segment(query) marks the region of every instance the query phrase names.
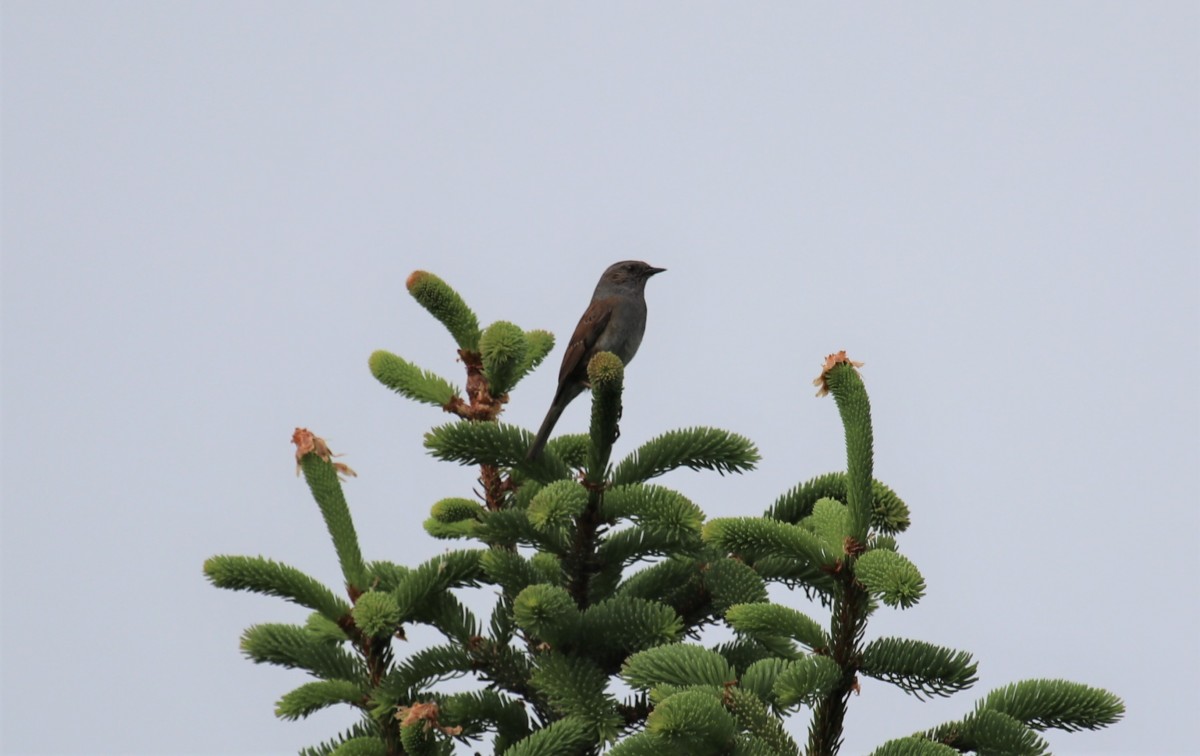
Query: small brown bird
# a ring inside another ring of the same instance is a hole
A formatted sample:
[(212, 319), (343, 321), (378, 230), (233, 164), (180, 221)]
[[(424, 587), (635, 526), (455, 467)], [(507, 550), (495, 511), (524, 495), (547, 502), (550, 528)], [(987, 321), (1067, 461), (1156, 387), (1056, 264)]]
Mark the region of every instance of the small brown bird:
[(623, 261), (611, 265), (602, 275), (587, 309), (580, 320), (567, 346), (560, 371), (558, 387), (550, 408), (527, 455), (530, 461), (539, 456), (560, 416), (568, 404), (587, 387), (587, 364), (595, 353), (607, 351), (614, 354), (628, 365), (640, 346), (645, 329), (647, 310), (644, 294), (646, 281), (652, 276), (665, 270), (640, 261)]

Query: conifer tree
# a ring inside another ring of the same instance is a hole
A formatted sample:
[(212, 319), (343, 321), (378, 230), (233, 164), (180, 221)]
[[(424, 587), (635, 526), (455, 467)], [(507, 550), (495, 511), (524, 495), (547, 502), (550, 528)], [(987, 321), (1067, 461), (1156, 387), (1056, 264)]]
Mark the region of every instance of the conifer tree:
[[(387, 388), (458, 417), (427, 432), (424, 446), (438, 459), (475, 467), (481, 487), (475, 499), (454, 495), (434, 503), (424, 529), (433, 537), (467, 544), (416, 566), (364, 560), (340, 482), (354, 472), (306, 428), (294, 433), (297, 463), (326, 522), (344, 578), (343, 596), (293, 567), (260, 557), (217, 556), (205, 561), (204, 574), (218, 587), (282, 597), (312, 611), (304, 625), (262, 624), (246, 629), (240, 647), (250, 660), (304, 670), (315, 679), (282, 696), (275, 715), (294, 720), (335, 704), (355, 707), (363, 718), (350, 730), (302, 752), (314, 756), (438, 755), (488, 747), (507, 756), (777, 755), (837, 753), (848, 699), (868, 678), (891, 684), (919, 698), (954, 695), (976, 682), (976, 663), (970, 654), (909, 638), (867, 637), (867, 621), (879, 608), (912, 608), (926, 591), (922, 574), (899, 550), (897, 537), (910, 526), (909, 507), (874, 477), (869, 399), (856, 367), (843, 352), (829, 357), (816, 383), (835, 399), (845, 430), (847, 470), (815, 477), (782, 494), (761, 516), (709, 520), (693, 501), (653, 479), (678, 468), (734, 474), (752, 470), (760, 455), (748, 438), (703, 426), (665, 432), (613, 463), (625, 369), (616, 356), (600, 352), (588, 364), (592, 403), (589, 433), (556, 437), (536, 461), (524, 459), (533, 434), (498, 421), (510, 392), (552, 350), (553, 336), (499, 320), (482, 330), (474, 313), (451, 287), (431, 273), (417, 271), (406, 282), (411, 296), (450, 331), (467, 374), (464, 390), (386, 350), (370, 355), (370, 371)], [(1046, 754), (1045, 729), (1098, 729), (1121, 719), (1124, 704), (1108, 691), (1060, 680), (1027, 680), (992, 691), (957, 720), (890, 740), (873, 752), (877, 756), (971, 753)], [(491, 585), (499, 594), (485, 625), (463, 604), (456, 590)], [(802, 592), (822, 607), (823, 621), (768, 598), (771, 582)], [(437, 629), (444, 641), (400, 657), (396, 641), (418, 623)], [(796, 742), (785, 725), (792, 716), (808, 717), (807, 743)], [(474, 690), (448, 693), (440, 683), (460, 676), (476, 682)], [(707, 645), (700, 641), (709, 628), (727, 629), (724, 642)]]

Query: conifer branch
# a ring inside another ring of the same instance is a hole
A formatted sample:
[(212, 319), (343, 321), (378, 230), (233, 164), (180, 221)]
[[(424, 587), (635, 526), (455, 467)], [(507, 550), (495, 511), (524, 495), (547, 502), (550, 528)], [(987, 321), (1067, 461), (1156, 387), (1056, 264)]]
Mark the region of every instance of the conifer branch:
[(481, 561), (484, 551), (471, 550), (446, 553), (434, 558), (403, 576), (392, 593), (396, 600), (402, 622), (428, 620), (430, 603), (436, 600), (449, 588), (475, 585), (482, 572)]
[(213, 556), (204, 563), (204, 574), (215, 586), (232, 590), (246, 590), (280, 597), (316, 611), (333, 622), (338, 622), (350, 613), (350, 606), (317, 580), (292, 567), (261, 557), (225, 556)]
[(970, 687), (976, 682), (977, 665), (968, 653), (944, 648), (918, 640), (895, 638), (880, 638), (870, 643), (863, 651), (860, 670), (866, 675), (889, 682), (919, 698), (931, 696), (947, 696)]
[(479, 349), (484, 376), (487, 380), (490, 394), (496, 397), (506, 395), (520, 377), (520, 370), (526, 364), (527, 342), (524, 334), (519, 327), (506, 321), (497, 321), (484, 330), (479, 341)]
[(294, 721), (331, 706), (344, 703), (362, 707), (366, 693), (358, 683), (341, 680), (327, 680), (307, 683), (284, 695), (277, 704), (275, 713), (278, 718)]
[(594, 486), (604, 484), (613, 444), (619, 435), (618, 422), (622, 412), (621, 398), (623, 390), (624, 366), (620, 359), (608, 352), (599, 352), (592, 357), (587, 366), (588, 379), (592, 390), (592, 408), (590, 428), (591, 445), (587, 465), (587, 482)]
[(789, 661), (801, 657), (797, 653), (791, 660), (775, 655), (765, 657), (746, 665), (738, 681), (738, 686), (744, 690), (754, 694), (762, 701), (771, 705), (774, 711), (778, 714), (786, 709), (779, 706), (774, 690), (775, 684), (780, 675), (789, 667)]
[(993, 691), (977, 704), (977, 710), (996, 711), (1007, 715), (1036, 730), (1059, 729), (1067, 731), (1094, 730), (1116, 723), (1124, 716), (1125, 708), (1120, 699), (1105, 690), (1064, 680), (1025, 680)]
[(577, 717), (568, 716), (550, 723), (519, 742), (505, 752), (505, 756), (581, 756), (589, 752), (593, 739), (593, 729), (590, 723)]
[[(826, 497), (846, 503), (846, 472), (834, 472), (818, 476), (796, 486), (779, 497), (766, 513), (767, 517), (791, 523), (797, 523), (811, 515), (816, 502)], [(892, 534), (905, 531), (910, 526), (910, 514), (907, 505), (888, 487), (877, 480), (872, 480), (872, 512), (871, 527), (881, 532)]]
[(728, 710), (733, 714), (744, 734), (742, 738), (747, 739), (749, 753), (768, 753), (781, 756), (799, 756), (800, 750), (798, 745), (784, 730), (781, 719), (768, 709), (763, 698), (741, 686), (728, 686), (725, 691), (723, 702)]
[(766, 582), (761, 574), (743, 562), (732, 558), (709, 558), (703, 563), (702, 582), (711, 599), (711, 609), (714, 615), (720, 616), (731, 607), (738, 604), (755, 604), (768, 601)]
[(621, 670), (621, 676), (631, 687), (645, 691), (660, 685), (708, 685), (720, 687), (737, 679), (734, 670), (724, 658), (715, 652), (701, 647), (687, 644), (663, 645), (633, 654), (624, 663)]
[(533, 439), (532, 434), (519, 427), (495, 423), (475, 422), (455, 422), (436, 427), (425, 434), (424, 445), (435, 458), (467, 465), (479, 465), (516, 468), (534, 480), (544, 482), (570, 477), (571, 470), (553, 453), (545, 453), (533, 462), (525, 461), (524, 455)]
[(241, 651), (255, 663), (268, 663), (288, 668), (300, 668), (321, 679), (356, 682), (362, 679), (364, 670), (361, 662), (338, 645), (312, 635), (304, 628), (292, 625), (271, 623), (251, 626), (243, 634), (241, 641)]
[(671, 608), (656, 601), (625, 597), (617, 597), (595, 603), (583, 612), (580, 629), (582, 638), (587, 640), (588, 645), (582, 652), (598, 662), (611, 673), (616, 673), (622, 661), (635, 652), (679, 641), (683, 632), (683, 624), (679, 617)]
[(551, 648), (569, 648), (579, 637), (580, 613), (571, 594), (562, 588), (541, 584), (535, 584), (527, 587), (518, 594), (513, 603), (513, 616), (516, 623), (532, 637), (549, 644)]
[(708, 692), (697, 690), (686, 690), (659, 701), (647, 719), (647, 732), (657, 735), (668, 745), (669, 752), (680, 753), (732, 753), (737, 739), (738, 723), (729, 711), (724, 707), (720, 698)]
[(741, 559), (765, 576), (788, 577), (804, 581), (815, 588), (828, 591), (834, 585), (830, 574), (835, 571), (838, 558), (821, 540), (805, 528), (760, 518), (718, 518), (709, 521), (702, 530), (705, 542)]
[(890, 740), (872, 752), (869, 756), (959, 756), (960, 751), (944, 744), (914, 736)]
[(509, 746), (527, 736), (530, 732), (528, 717), (520, 701), (491, 690), (484, 690), (460, 693), (444, 697), (440, 702), (440, 719), (444, 724), (462, 726), (464, 736), (482, 735), (487, 729), (494, 729), (497, 735), (493, 746), (495, 753), (501, 753)]
[(591, 724), (593, 741), (605, 742), (615, 739), (623, 720), (618, 712), (617, 701), (606, 691), (610, 675), (586, 657), (551, 652), (540, 656), (533, 671), (531, 682), (543, 695), (552, 709), (561, 715), (573, 717)]
[(789, 607), (768, 603), (737, 604), (726, 612), (725, 617), (730, 626), (738, 633), (761, 641), (772, 638), (785, 637), (795, 640), (813, 651), (823, 651), (829, 648), (830, 640), (819, 624), (802, 613)]
[(871, 595), (877, 597), (889, 606), (907, 608), (915, 605), (924, 594), (925, 584), (923, 577), (912, 562), (902, 555), (890, 550), (879, 548), (863, 553), (854, 564), (855, 575)]
[(369, 358), (369, 368), (372, 374), (380, 383), (399, 394), (413, 400), (449, 410), (456, 400), (460, 401), (458, 388), (443, 378), (429, 371), (424, 370), (396, 355), (384, 350), (376, 350)]
[(612, 475), (612, 485), (643, 482), (680, 467), (687, 467), (694, 470), (709, 469), (722, 474), (749, 471), (761, 459), (757, 449), (749, 440), (739, 435), (713, 428), (697, 427), (668, 432), (645, 443), (618, 464)]
[(526, 345), (524, 358), (518, 367), (516, 376), (513, 381), (513, 385), (541, 364), (545, 358), (553, 348), (555, 341), (554, 337), (550, 332), (543, 330), (524, 331), (524, 336)]
[(945, 724), (927, 732), (925, 736), (934, 741), (946, 744), (962, 752), (1009, 754), (1019, 754), (1023, 756), (1049, 756), (1049, 745), (1036, 732), (1017, 720), (997, 711), (979, 710), (968, 715), (959, 721)]
[(366, 750), (358, 751), (352, 746), (342, 752), (343, 756), (386, 756), (386, 748), (383, 741), (379, 739), (376, 724), (369, 720), (363, 720), (352, 726), (346, 731), (328, 741), (323, 742), (315, 746), (303, 748), (299, 751), (299, 756), (331, 756), (340, 748), (345, 747), (353, 741), (358, 741), (362, 743), (372, 743), (382, 750)]
[(857, 369), (862, 363), (852, 363), (842, 352), (828, 357), (822, 377), (824, 388), (833, 394), (844, 425), (847, 453), (846, 502), (851, 514), (851, 536), (858, 544), (865, 544), (873, 507), (873, 500), (871, 487), (873, 463), (873, 434), (871, 425), (869, 400)]
[(297, 462), (319, 507), (336, 550), (346, 584), (352, 600), (367, 587), (366, 571), (353, 522), (340, 483), (340, 474), (355, 474), (345, 464), (332, 462), (333, 454), (323, 440), (305, 429), (298, 428), (292, 438), (297, 447)]
[(776, 679), (773, 690), (780, 706), (786, 707), (823, 701), (834, 692), (844, 677), (843, 669), (831, 657), (816, 655), (809, 655), (799, 659), (789, 662)]
[(447, 328), (460, 349), (471, 352), (479, 352), (480, 331), (477, 318), (458, 293), (436, 275), (423, 271), (414, 271), (407, 280), (406, 286), (411, 296)]

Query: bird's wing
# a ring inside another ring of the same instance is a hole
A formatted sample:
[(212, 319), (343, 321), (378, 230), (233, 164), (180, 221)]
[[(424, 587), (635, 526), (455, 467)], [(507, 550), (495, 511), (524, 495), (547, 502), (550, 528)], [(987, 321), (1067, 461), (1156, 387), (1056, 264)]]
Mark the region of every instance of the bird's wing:
[[(608, 299), (592, 300), (592, 302), (581, 318), (567, 346), (560, 371), (559, 380), (560, 385), (579, 369), (586, 371), (586, 365), (581, 364), (592, 349), (607, 326), (613, 311), (613, 302)], [(578, 376), (582, 380), (586, 376)]]

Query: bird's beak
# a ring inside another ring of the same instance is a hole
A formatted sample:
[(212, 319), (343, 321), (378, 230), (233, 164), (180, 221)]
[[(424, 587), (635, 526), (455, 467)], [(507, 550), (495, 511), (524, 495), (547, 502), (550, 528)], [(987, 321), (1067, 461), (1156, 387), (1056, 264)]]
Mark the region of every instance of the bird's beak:
[(668, 269), (660, 268), (650, 267), (646, 277), (649, 277), (655, 275), (662, 272), (666, 271)]

